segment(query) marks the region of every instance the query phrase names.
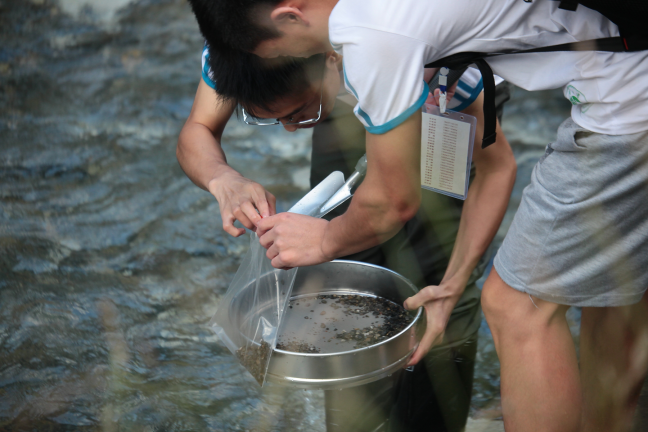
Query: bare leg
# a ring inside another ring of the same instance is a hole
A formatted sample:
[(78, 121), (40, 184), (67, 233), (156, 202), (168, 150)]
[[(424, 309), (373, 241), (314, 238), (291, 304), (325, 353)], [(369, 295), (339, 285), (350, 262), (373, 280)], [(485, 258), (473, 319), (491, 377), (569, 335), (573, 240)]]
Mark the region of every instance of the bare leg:
[(581, 376), (583, 392), (583, 400), (582, 431), (593, 432), (601, 431), (610, 432), (631, 431), (634, 412), (648, 366), (648, 292), (641, 301), (635, 305), (620, 307), (583, 308), (581, 322)]
[(502, 406), (506, 432), (532, 431), (537, 432), (574, 432), (579, 430), (581, 413), (581, 397), (579, 373), (575, 349), (565, 316), (568, 306), (559, 305), (533, 298), (508, 286), (493, 269), (484, 286), (482, 294), (482, 307), (494, 338), (496, 348), (501, 364), (501, 384)]

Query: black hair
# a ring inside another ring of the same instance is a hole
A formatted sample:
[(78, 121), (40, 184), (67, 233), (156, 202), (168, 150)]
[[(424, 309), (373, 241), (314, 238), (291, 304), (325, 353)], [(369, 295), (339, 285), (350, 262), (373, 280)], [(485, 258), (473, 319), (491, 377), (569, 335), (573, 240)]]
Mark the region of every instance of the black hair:
[(218, 95), (223, 100), (232, 101), (246, 109), (253, 116), (256, 109), (260, 108), (266, 111), (273, 111), (272, 106), (277, 100), (289, 95), (298, 95), (308, 89), (316, 78), (321, 77), (323, 73), (325, 54), (320, 54), (307, 58), (282, 57), (271, 59), (263, 59), (251, 53), (227, 49), (216, 50), (209, 46), (209, 53), (208, 64), (210, 68), (211, 78), (215, 83)]
[(279, 4), (281, 0), (189, 0), (201, 32), (208, 43), (212, 46), (220, 45), (244, 51), (251, 52), (263, 41), (279, 37), (282, 34), (272, 27), (268, 18), (264, 19), (264, 13)]

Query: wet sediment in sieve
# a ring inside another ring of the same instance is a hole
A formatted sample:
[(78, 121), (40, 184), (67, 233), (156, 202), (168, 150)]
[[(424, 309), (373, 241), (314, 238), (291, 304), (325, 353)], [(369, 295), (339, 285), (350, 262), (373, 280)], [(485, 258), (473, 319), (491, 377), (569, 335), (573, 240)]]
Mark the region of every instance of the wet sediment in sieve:
[(304, 353), (329, 353), (342, 352), (374, 345), (388, 339), (402, 331), (413, 319), (412, 315), (400, 305), (384, 298), (366, 295), (332, 294), (323, 294), (319, 295), (295, 298), (290, 301), (278, 338), (277, 348), (281, 350)]

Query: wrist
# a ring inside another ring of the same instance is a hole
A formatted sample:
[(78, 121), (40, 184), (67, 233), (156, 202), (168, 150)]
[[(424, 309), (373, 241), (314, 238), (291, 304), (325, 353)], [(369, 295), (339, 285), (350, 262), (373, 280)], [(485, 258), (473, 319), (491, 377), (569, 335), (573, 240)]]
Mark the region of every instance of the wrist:
[(326, 227), (323, 234), (322, 239), (320, 246), (320, 249), (323, 256), (328, 262), (340, 256), (336, 247), (337, 246), (334, 241), (331, 241), (331, 236), (329, 231), (331, 226), (331, 223), (327, 221), (326, 223)]
[(209, 192), (216, 196), (217, 193), (221, 186), (225, 184), (229, 179), (236, 178), (242, 178), (242, 175), (232, 168), (228, 166), (223, 166), (213, 172), (210, 179), (207, 183), (206, 187)]
[(473, 271), (466, 268), (457, 271), (450, 275), (446, 274), (442, 280), (440, 284), (446, 286), (446, 289), (460, 296), (463, 293)]

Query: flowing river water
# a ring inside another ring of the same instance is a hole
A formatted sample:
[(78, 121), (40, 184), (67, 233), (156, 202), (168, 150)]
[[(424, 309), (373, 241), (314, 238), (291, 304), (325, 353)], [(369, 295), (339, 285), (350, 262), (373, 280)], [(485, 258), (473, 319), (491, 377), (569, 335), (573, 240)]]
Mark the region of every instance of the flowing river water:
[[(319, 391), (290, 391), (269, 386), (261, 390), (206, 326), (245, 253), (247, 239), (233, 239), (223, 232), (217, 204), (212, 196), (194, 186), (183, 174), (174, 156), (177, 134), (189, 112), (200, 75), (201, 36), (185, 0), (59, 0), (0, 0), (0, 431), (54, 431), (81, 430), (128, 431), (324, 431), (323, 397)], [(308, 190), (310, 131), (288, 134), (279, 129), (249, 128), (233, 117), (225, 131), (224, 148), (232, 165), (276, 194), (280, 211), (286, 209)], [(505, 111), (504, 126), (519, 163), (518, 179), (510, 207), (496, 241), (501, 242), (534, 164), (570, 110), (560, 91), (532, 94), (516, 89)], [(487, 326), (483, 323), (480, 334), (472, 413), (473, 417), (499, 418), (499, 366)], [(576, 311), (570, 315), (576, 330), (578, 319)]]

